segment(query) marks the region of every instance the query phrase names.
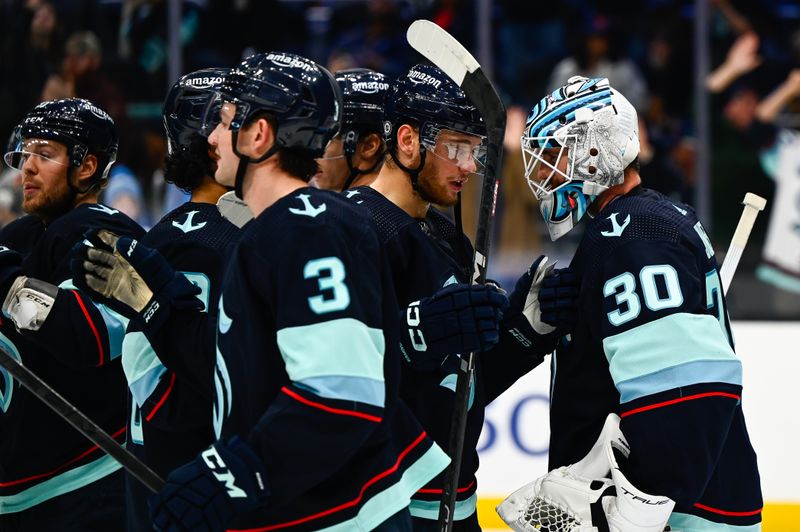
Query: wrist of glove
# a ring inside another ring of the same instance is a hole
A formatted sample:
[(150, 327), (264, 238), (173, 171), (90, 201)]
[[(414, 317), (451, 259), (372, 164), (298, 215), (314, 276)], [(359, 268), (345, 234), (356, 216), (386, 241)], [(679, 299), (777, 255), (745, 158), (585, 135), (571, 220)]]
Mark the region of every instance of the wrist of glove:
[(106, 305), (132, 320), (139, 320), (145, 328), (156, 330), (165, 322), (171, 308), (201, 310), (204, 304), (196, 297), (201, 291), (183, 275), (173, 270), (165, 258), (155, 250), (139, 244), (137, 240), (127, 237), (121, 237), (105, 230), (86, 234), (87, 240), (91, 245), (82, 242), (73, 247), (70, 263), (75, 285), (90, 294), (93, 299)]
[(12, 320), (18, 330), (25, 330), (38, 331), (44, 323), (53, 307), (55, 300), (58, 295), (58, 287), (43, 281), (22, 275), (17, 277), (9, 289), (2, 305), (2, 311), (4, 315)]
[(557, 530), (591, 530), (604, 529), (613, 532), (626, 532), (634, 530), (645, 532), (663, 532), (676, 502), (667, 497), (647, 494), (631, 484), (619, 468), (617, 456), (627, 457), (630, 449), (619, 427), (619, 416), (610, 414), (596, 443), (587, 455), (578, 463), (554, 470), (514, 492), (497, 507), (498, 514), (513, 530), (531, 532), (547, 528)]
[(473, 351), (485, 351), (495, 345), (499, 339), (499, 324), (507, 304), (507, 298), (493, 286), (481, 285), (453, 284), (442, 288), (433, 295), (411, 304), (400, 315), (401, 349), (406, 360), (417, 369), (428, 370), (439, 367), (449, 355), (467, 353)]
[(235, 515), (254, 509), (265, 501), (269, 495), (263, 463), (251, 448), (236, 436), (226, 443), (221, 439), (201, 453), (195, 460), (174, 470), (167, 478), (165, 487), (150, 499), (150, 513), (156, 530), (201, 530), (224, 531)]
[(501, 324), (501, 346), (507, 350), (514, 350), (533, 357), (541, 357), (552, 352), (561, 336), (573, 328), (577, 310), (579, 289), (576, 276), (569, 269), (555, 270), (555, 264), (545, 256), (540, 256), (518, 280), (510, 298), (510, 305)]
[(0, 246), (0, 298), (5, 298), (16, 279), (23, 274), (22, 265), (22, 255), (15, 251), (5, 246)]

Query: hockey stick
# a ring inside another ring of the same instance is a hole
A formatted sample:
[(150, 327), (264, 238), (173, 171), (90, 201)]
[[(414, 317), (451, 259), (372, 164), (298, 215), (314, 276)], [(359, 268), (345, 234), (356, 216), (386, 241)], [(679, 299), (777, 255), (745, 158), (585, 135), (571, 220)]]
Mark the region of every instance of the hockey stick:
[(35, 396), (80, 432), (98, 447), (117, 461), (133, 476), (155, 493), (159, 492), (164, 486), (164, 481), (158, 475), (121, 445), (102, 429), (54, 390), (7, 351), (5, 347), (0, 346), (0, 365)]
[[(481, 114), (487, 129), (487, 156), (476, 231), (473, 281), (482, 284), (486, 278), (491, 232), (499, 186), (498, 174), (502, 161), (502, 151), (506, 122), (505, 107), (496, 90), (472, 55), (454, 38), (439, 26), (428, 20), (417, 20), (408, 28), (407, 39), (410, 45), (443, 71), (459, 85)], [(445, 473), (445, 480), (439, 514), (440, 530), (447, 532), (452, 530), (461, 460), (463, 452), (469, 397), (475, 368), (476, 354), (471, 352), (466, 360), (462, 359), (456, 384), (455, 401), (450, 430), (449, 451), (451, 462)]]
[(742, 202), (744, 206), (743, 211), (738, 223), (722, 265), (720, 269), (720, 274), (723, 291), (726, 295), (749, 237), (758, 213), (764, 209), (766, 204), (766, 199), (752, 193), (747, 192)]

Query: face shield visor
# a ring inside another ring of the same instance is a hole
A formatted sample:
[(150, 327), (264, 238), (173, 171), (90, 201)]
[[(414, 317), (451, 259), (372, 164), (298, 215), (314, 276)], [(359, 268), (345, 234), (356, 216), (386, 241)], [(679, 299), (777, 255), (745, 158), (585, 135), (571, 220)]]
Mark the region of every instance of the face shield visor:
[(232, 130), (239, 130), (244, 123), (249, 113), (249, 104), (240, 102), (234, 102), (226, 100), (218, 91), (210, 95), (207, 100), (201, 116), (201, 126), (199, 132), (201, 135), (207, 138), (220, 123)]
[(13, 146), (10, 146), (11, 150), (4, 155), (4, 161), (8, 167), (21, 171), (28, 160), (33, 156), (39, 164), (51, 166), (66, 166), (69, 164), (61, 160), (65, 158), (63, 150), (60, 146), (54, 144), (54, 141), (47, 139), (30, 138), (24, 139), (16, 135), (17, 140)]
[(486, 137), (453, 130), (435, 128), (429, 128), (429, 131), (422, 132), (420, 136), (422, 146), (435, 156), (457, 166), (464, 171), (480, 176), (484, 175), (487, 152)]

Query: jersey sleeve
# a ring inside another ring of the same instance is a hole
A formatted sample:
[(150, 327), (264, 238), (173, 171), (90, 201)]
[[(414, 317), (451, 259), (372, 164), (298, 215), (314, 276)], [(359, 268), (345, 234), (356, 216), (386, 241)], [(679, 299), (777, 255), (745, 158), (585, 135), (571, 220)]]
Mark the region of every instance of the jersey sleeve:
[(621, 246), (601, 265), (599, 285), (593, 288), (600, 291), (599, 332), (612, 379), (619, 393), (622, 429), (632, 447), (631, 460), (623, 467), (633, 483), (647, 492), (666, 495), (680, 503), (692, 505), (703, 492), (714, 470), (741, 398), (742, 370), (730, 342), (718, 272), (702, 251), (686, 243), (657, 241), (631, 241)]
[(275, 320), (278, 348), (290, 384), (284, 386), (250, 433), (249, 440), (266, 464), (275, 505), (288, 501), (326, 479), (353, 456), (382, 422), (386, 393), (384, 370), (385, 337), (382, 328), (382, 288), (380, 268), (380, 248), (375, 234), (362, 227), (356, 239), (331, 226), (323, 230), (307, 228), (292, 234), (292, 242), (303, 242), (302, 246), (287, 244), (280, 249), (292, 249), (292, 253), (270, 271), (262, 268), (249, 271), (261, 279), (267, 270), (268, 294), (264, 294)]

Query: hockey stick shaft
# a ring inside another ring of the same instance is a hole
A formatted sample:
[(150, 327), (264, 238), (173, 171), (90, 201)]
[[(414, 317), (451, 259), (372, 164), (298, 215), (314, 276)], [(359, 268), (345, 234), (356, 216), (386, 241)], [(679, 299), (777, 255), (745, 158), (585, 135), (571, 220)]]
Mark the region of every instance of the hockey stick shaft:
[[(454, 38), (431, 21), (419, 20), (410, 25), (407, 36), (409, 43), (418, 51), (455, 81), (459, 85), (481, 114), (487, 127), (487, 156), (478, 216), (475, 245), (473, 282), (482, 283), (486, 280), (491, 233), (499, 187), (498, 176), (502, 161), (502, 151), (506, 120), (505, 108), (494, 87), (484, 74), (475, 58)], [(440, 531), (451, 532), (454, 519), (461, 462), (463, 456), (469, 400), (473, 383), (477, 355), (471, 352), (466, 359), (462, 359), (457, 378), (454, 407), (452, 415), (448, 451), (452, 461), (446, 471), (439, 514)]]
[(158, 475), (121, 445), (57, 392), (21, 363), (4, 349), (0, 346), (0, 365), (35, 396), (102, 450), (113, 458), (125, 468), (129, 473), (140, 481), (151, 490), (156, 493), (164, 487), (164, 481)]
[(744, 206), (742, 213), (720, 270), (720, 274), (723, 291), (726, 295), (751, 232), (758, 213), (764, 209), (766, 204), (766, 200), (759, 196), (748, 192), (745, 196), (742, 202)]

